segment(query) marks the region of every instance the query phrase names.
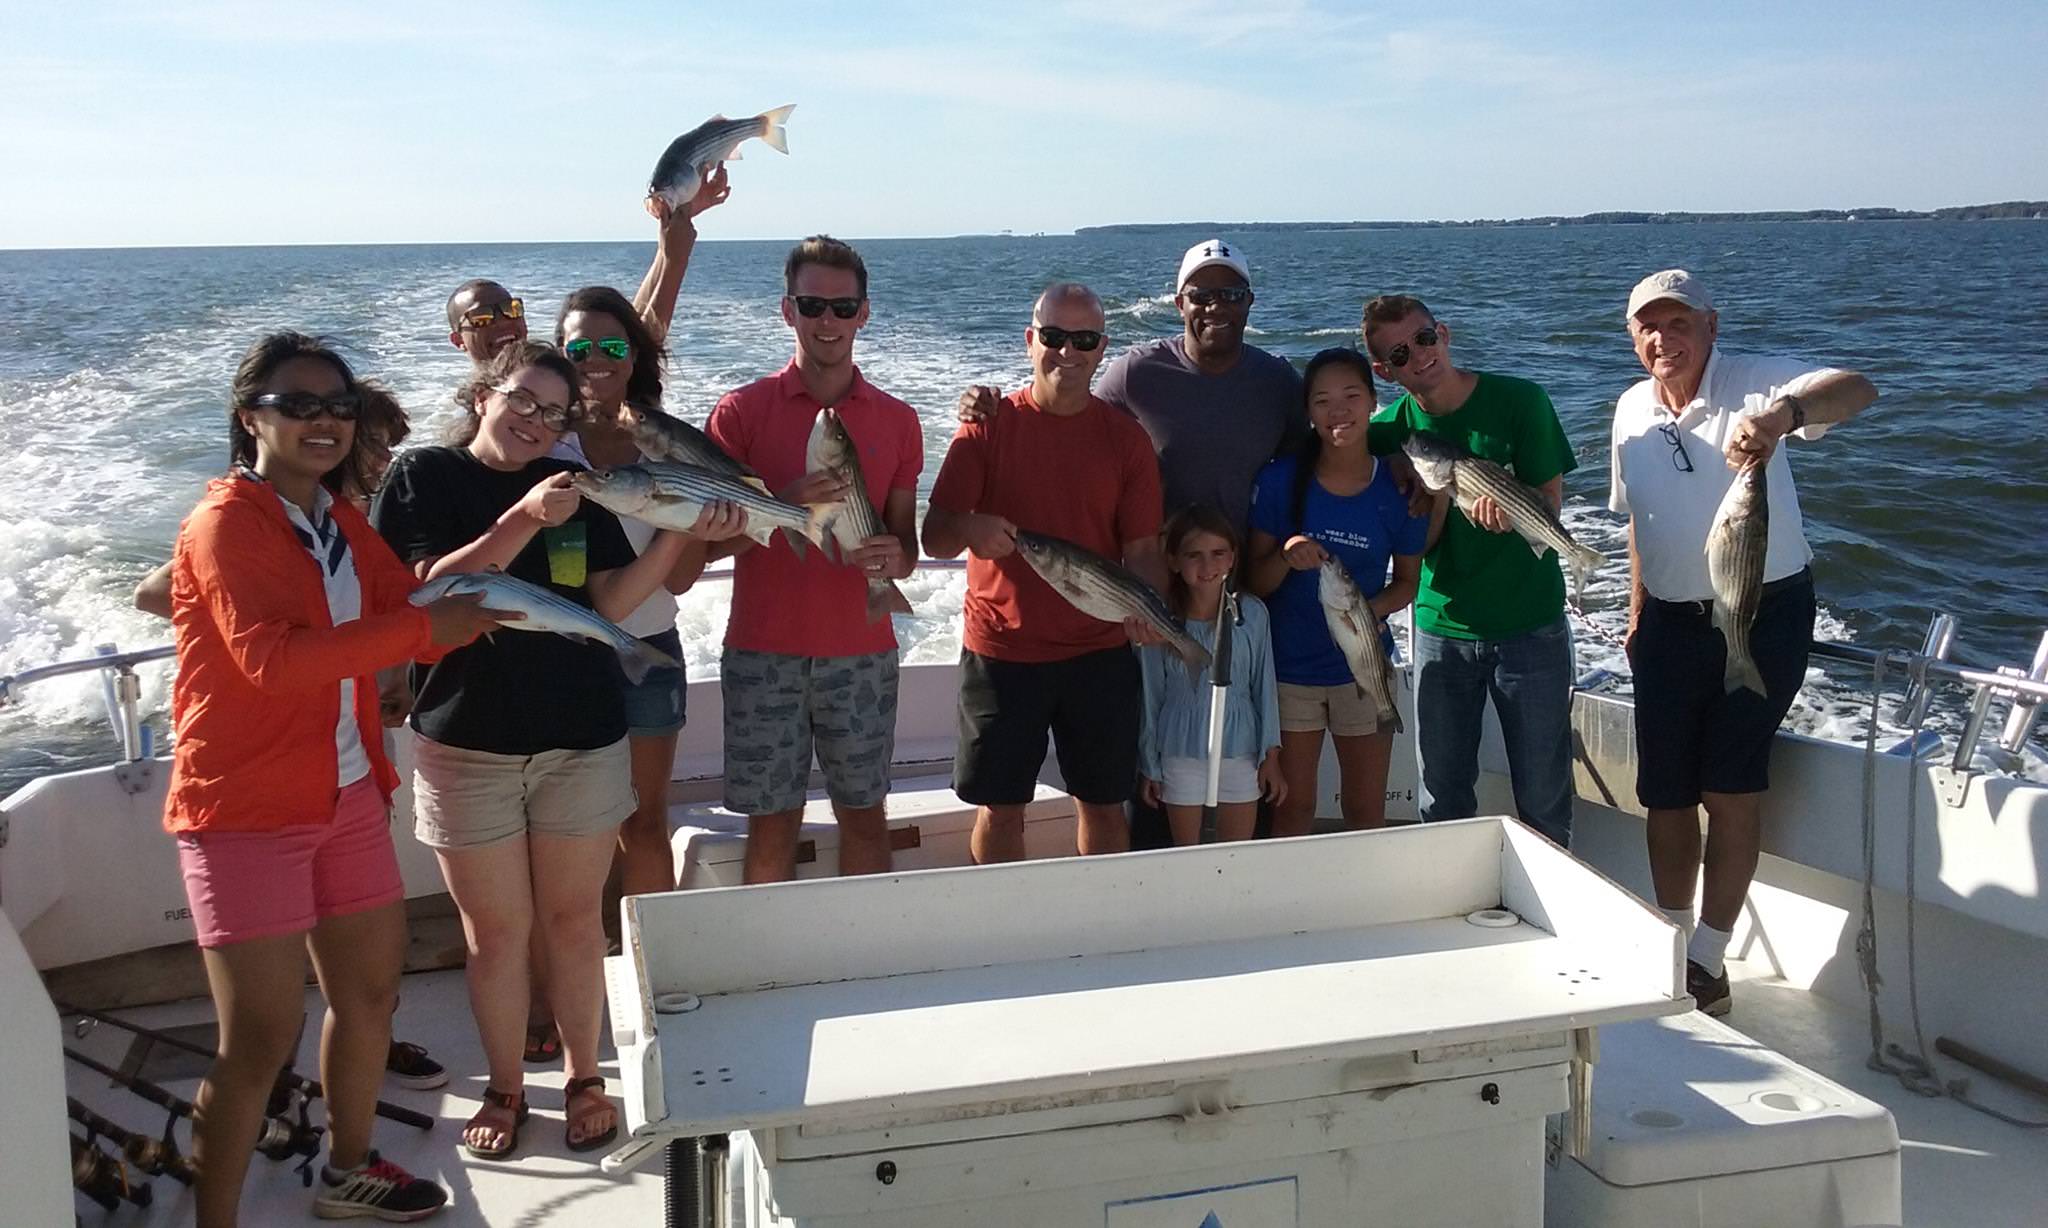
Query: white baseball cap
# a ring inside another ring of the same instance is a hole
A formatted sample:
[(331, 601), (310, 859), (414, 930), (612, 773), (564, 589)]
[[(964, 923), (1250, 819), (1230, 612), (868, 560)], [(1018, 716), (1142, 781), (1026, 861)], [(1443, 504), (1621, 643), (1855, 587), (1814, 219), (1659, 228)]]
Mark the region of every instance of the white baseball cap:
[(1229, 268), (1238, 274), (1249, 287), (1251, 282), (1249, 266), (1239, 249), (1220, 239), (1211, 239), (1195, 245), (1187, 250), (1181, 262), (1175, 286), (1176, 292), (1185, 285), (1194, 273), (1206, 267), (1221, 266)]
[(1712, 299), (1703, 282), (1684, 269), (1668, 269), (1650, 275), (1637, 283), (1630, 294), (1625, 318), (1632, 320), (1639, 310), (1655, 302), (1668, 299), (1700, 311), (1714, 310)]

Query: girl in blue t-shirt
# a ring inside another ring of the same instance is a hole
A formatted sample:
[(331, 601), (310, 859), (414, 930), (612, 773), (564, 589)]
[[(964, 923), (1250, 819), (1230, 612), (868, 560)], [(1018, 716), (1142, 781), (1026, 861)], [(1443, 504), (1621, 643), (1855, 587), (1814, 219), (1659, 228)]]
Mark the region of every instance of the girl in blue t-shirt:
[(1317, 570), (1327, 556), (1344, 565), (1380, 620), (1411, 603), (1417, 591), (1428, 517), (1411, 516), (1387, 469), (1367, 450), (1366, 429), (1377, 404), (1368, 357), (1351, 348), (1332, 348), (1316, 354), (1306, 367), (1304, 389), (1312, 430), (1297, 456), (1278, 458), (1265, 467), (1255, 487), (1247, 587), (1265, 597), (1270, 614), (1281, 723), (1281, 764), (1287, 785), (1286, 800), (1274, 808), (1273, 835), (1306, 835), (1313, 824), (1324, 730), (1333, 737), (1340, 770), (1340, 803), (1347, 828), (1356, 829), (1382, 825), (1393, 730), (1379, 726), (1373, 700), (1361, 694), (1329, 631), (1320, 602)]

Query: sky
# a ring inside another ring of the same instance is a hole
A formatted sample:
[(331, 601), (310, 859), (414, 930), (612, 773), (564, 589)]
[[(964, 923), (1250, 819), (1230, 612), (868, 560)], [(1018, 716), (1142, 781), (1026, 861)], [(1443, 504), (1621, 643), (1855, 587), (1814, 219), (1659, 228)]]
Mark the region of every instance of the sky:
[(648, 174), (667, 141), (717, 112), (739, 117), (794, 102), (786, 158), (755, 141), (732, 167), (733, 200), (703, 221), (706, 238), (783, 238), (824, 230), (850, 238), (1049, 231), (1116, 222), (1473, 219), (1598, 211), (1926, 207), (2048, 197), (2048, 5), (2015, 2), (1807, 4), (1327, 3), (1310, 0), (749, 3), (372, 0), (95, 0), (88, 4), (0, 1), (0, 248), (309, 243), (565, 241), (646, 238), (653, 227), (640, 208)]

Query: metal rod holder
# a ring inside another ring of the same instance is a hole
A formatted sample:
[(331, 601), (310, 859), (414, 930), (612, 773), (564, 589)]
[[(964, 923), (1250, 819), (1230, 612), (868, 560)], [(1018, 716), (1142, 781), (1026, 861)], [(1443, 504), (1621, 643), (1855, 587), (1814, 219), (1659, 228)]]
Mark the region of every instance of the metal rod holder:
[[(2030, 735), (2043, 707), (2040, 699), (2023, 699), (2016, 697), (1998, 741), (2000, 748), (2015, 755), (2019, 754)], [(2026, 677), (2034, 681), (2048, 681), (2048, 630), (2044, 630)]]
[[(1919, 656), (1927, 661), (1946, 661), (1952, 649), (1957, 629), (1957, 620), (1951, 613), (1937, 612), (1931, 617)], [(1926, 718), (1932, 701), (1932, 685), (1923, 673), (1909, 683), (1897, 721), (1908, 729), (1916, 727)]]

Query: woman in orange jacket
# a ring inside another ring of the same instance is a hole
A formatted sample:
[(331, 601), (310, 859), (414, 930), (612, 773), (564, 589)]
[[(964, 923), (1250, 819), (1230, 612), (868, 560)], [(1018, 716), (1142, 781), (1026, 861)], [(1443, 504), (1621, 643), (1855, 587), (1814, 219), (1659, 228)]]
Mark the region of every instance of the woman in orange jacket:
[(196, 1222), (203, 1228), (235, 1224), (242, 1185), (270, 1089), (299, 1036), (308, 951), (328, 1006), (321, 1043), (321, 1075), (330, 1112), (330, 1153), (317, 1182), (315, 1210), (324, 1217), (367, 1215), (399, 1222), (426, 1218), (447, 1202), (444, 1189), (379, 1159), (368, 1139), (404, 946), (403, 890), (388, 825), (389, 797), (397, 782), (382, 742), (375, 675), (381, 670), (467, 642), (505, 618), (468, 598), (445, 598), (422, 608), (408, 603), (416, 581), (340, 491), (370, 459), (354, 428), (362, 402), (356, 378), (337, 353), (309, 336), (286, 332), (265, 337), (246, 352), (232, 385), (229, 426), (232, 475), (215, 481), (181, 528), (172, 561), (172, 607), (179, 668), (172, 698), (176, 744), (164, 824), (174, 837), (221, 1030), (218, 1055), (195, 1099)]

